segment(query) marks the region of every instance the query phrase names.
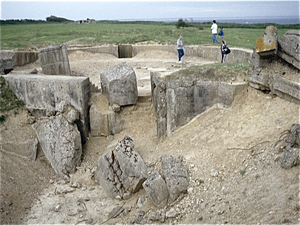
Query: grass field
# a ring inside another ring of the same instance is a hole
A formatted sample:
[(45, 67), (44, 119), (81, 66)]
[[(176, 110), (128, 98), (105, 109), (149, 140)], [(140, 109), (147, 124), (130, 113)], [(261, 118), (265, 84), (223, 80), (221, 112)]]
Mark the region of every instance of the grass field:
[[(176, 44), (179, 35), (183, 36), (184, 45), (203, 45), (212, 43), (210, 23), (205, 23), (195, 24), (195, 27), (184, 27), (176, 28), (176, 23), (144, 22), (130, 22), (98, 21), (92, 24), (58, 23), (15, 24), (13, 25), (1, 25), (1, 50), (23, 50), (36, 49), (50, 45), (57, 45), (66, 42), (68, 46), (75, 45), (86, 45), (93, 46), (107, 44), (131, 44), (149, 41), (154, 41), (161, 43)], [(255, 45), (257, 38), (263, 37), (265, 28), (268, 24), (252, 24), (247, 25), (231, 24), (219, 24), (219, 26), (223, 25), (225, 34), (224, 38), (229, 46), (234, 47), (239, 47), (253, 49)], [(279, 35), (279, 39), (288, 29), (299, 29), (299, 25), (274, 25), (278, 27)]]

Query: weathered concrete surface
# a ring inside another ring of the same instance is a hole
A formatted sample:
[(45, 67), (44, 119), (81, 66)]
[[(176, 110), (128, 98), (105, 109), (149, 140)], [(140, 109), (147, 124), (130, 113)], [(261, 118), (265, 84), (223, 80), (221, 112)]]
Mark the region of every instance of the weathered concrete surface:
[(234, 99), (235, 95), (248, 85), (244, 83), (233, 84), (220, 82), (207, 81), (203, 81), (195, 79), (190, 80), (166, 79), (170, 73), (168, 72), (151, 72), (151, 83), (153, 99), (153, 103), (157, 118), (157, 136), (160, 138), (166, 135), (170, 137), (175, 130), (189, 122), (194, 117), (216, 104), (222, 105), (226, 107), (230, 107)]
[(286, 138), (286, 146), (293, 148), (300, 148), (300, 124), (293, 124)]
[(125, 62), (103, 71), (100, 74), (102, 93), (107, 94), (111, 106), (115, 103), (121, 106), (135, 104), (138, 98), (138, 93), (136, 76), (135, 72), (130, 65)]
[(143, 184), (143, 187), (154, 204), (158, 207), (165, 206), (166, 202), (167, 203), (169, 195), (168, 189), (166, 183), (158, 171), (155, 171), (151, 173), (147, 179)]
[(80, 165), (81, 161), (82, 148), (80, 132), (78, 130), (76, 124), (71, 124), (61, 115), (51, 118), (51, 119), (33, 124), (33, 128), (34, 128), (38, 137), (39, 142), (44, 153), (47, 159), (48, 159), (56, 173), (63, 177), (67, 176), (71, 173), (74, 173), (77, 167)]
[(110, 54), (115, 56), (118, 57), (118, 45), (102, 45), (104, 46), (87, 47), (80, 47), (82, 46), (72, 47), (68, 48), (68, 54), (73, 53), (71, 52), (79, 51), (95, 53)]
[(19, 51), (15, 51), (14, 54), (14, 58), (15, 66), (21, 66), (32, 63), (38, 60), (38, 52), (33, 52)]
[(0, 51), (0, 75), (8, 74), (9, 72), (13, 70), (15, 65), (14, 60), (14, 53), (10, 52), (2, 51)]
[(189, 184), (188, 172), (186, 168), (184, 168), (183, 161), (183, 157), (181, 156), (163, 155), (161, 158), (162, 163), (162, 167), (165, 179), (170, 196), (170, 198), (174, 201), (183, 193), (187, 193), (187, 189)]
[(93, 137), (108, 136), (112, 134), (116, 134), (122, 131), (124, 126), (124, 122), (122, 119), (120, 111), (116, 112), (112, 109), (114, 108), (109, 106), (109, 102), (107, 96), (104, 95), (100, 93), (95, 93), (97, 94), (93, 94), (91, 99), (92, 103), (90, 110), (89, 117), (90, 115), (90, 124), (91, 134)]
[(81, 134), (82, 140), (84, 143), (87, 139), (89, 130), (88, 121), (89, 121), (88, 110), (90, 95), (90, 87), (89, 78), (83, 77), (59, 76), (38, 75), (24, 74), (9, 74), (4, 77), (10, 88), (18, 98), (25, 102), (25, 106), (34, 114), (37, 116), (53, 115), (57, 112), (61, 112), (64, 106), (71, 106), (79, 112), (81, 118), (76, 123)]
[(265, 55), (265, 54), (260, 55), (254, 50), (251, 61), (253, 65), (252, 71), (248, 77), (248, 81), (251, 86), (257, 89), (268, 90), (282, 98), (300, 105), (300, 88), (299, 63), (300, 55), (299, 57), (300, 47), (300, 32), (291, 30), (287, 32), (279, 41), (278, 51), (269, 51), (270, 54)]
[(278, 30), (276, 27), (272, 26), (267, 26), (265, 30), (264, 37), (262, 38), (258, 38), (256, 42), (256, 53), (257, 53), (262, 56), (265, 56), (277, 54), (278, 44)]
[(136, 192), (142, 187), (142, 183), (147, 179), (147, 167), (140, 155), (134, 149), (135, 145), (131, 136), (127, 135), (122, 141), (118, 143), (114, 150), (110, 150), (105, 154), (100, 157), (94, 177), (97, 182), (104, 188), (111, 197), (115, 197), (118, 196), (124, 199), (128, 198), (131, 194)]
[(71, 75), (71, 71), (69, 63), (67, 47), (65, 43), (61, 44), (63, 45), (57, 46), (50, 46), (46, 48), (43, 48), (39, 49), (39, 60), (44, 74), (51, 75)]
[(279, 50), (278, 55), (286, 61), (294, 66), (299, 69), (300, 69), (300, 30), (289, 30), (280, 38), (279, 43)]
[(300, 149), (298, 148), (296, 148), (286, 147), (283, 157), (281, 161), (281, 167), (287, 169), (289, 169), (293, 167), (294, 166), (296, 166), (297, 162), (298, 162)]

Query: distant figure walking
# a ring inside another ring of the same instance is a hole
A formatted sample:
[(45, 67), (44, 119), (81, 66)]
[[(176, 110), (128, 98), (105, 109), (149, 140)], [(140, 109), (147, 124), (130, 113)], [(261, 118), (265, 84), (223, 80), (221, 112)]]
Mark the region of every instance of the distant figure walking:
[(214, 44), (215, 40), (218, 44), (219, 42), (216, 35), (218, 34), (218, 27), (215, 20), (213, 20), (213, 23), (211, 27), (212, 33), (213, 44)]
[(179, 63), (183, 62), (181, 60), (182, 56), (184, 56), (183, 44), (182, 37), (181, 35), (177, 41), (177, 49), (178, 51)]
[(220, 36), (220, 40), (223, 40), (224, 38), (223, 26), (221, 26), (220, 29), (221, 29), (219, 33), (217, 34)]
[(225, 64), (226, 62), (227, 50), (226, 52), (227, 48), (227, 46), (225, 40), (222, 40), (221, 53), (222, 56), (221, 63), (223, 63), (223, 60)]

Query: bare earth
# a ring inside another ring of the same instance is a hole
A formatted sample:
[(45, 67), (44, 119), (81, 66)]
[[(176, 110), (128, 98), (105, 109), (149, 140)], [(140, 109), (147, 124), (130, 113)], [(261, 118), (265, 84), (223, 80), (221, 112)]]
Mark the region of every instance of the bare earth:
[[(156, 51), (142, 53), (131, 59), (119, 59), (110, 55), (75, 52), (69, 55), (70, 65), (74, 75), (88, 76), (92, 82), (100, 86), (100, 71), (125, 61), (134, 68), (138, 81), (139, 95), (150, 97), (136, 105), (122, 108), (122, 115), (125, 122), (125, 129), (121, 133), (106, 137), (90, 137), (84, 148), (82, 165), (72, 177), (70, 182), (66, 182), (56, 175), (40, 149), (36, 161), (32, 162), (17, 156), (0, 151), (1, 193), (1, 224), (9, 223), (14, 224), (101, 224), (132, 223), (140, 211), (144, 212), (144, 218), (155, 218), (147, 223), (162, 223), (193, 224), (197, 223), (214, 224), (224, 223), (239, 224), (261, 223), (266, 224), (299, 223), (299, 166), (287, 170), (280, 167), (280, 161), (284, 141), (279, 141), (294, 123), (299, 123), (299, 106), (272, 95), (261, 92), (249, 87), (243, 90), (235, 99), (231, 108), (223, 108), (213, 107), (195, 118), (186, 125), (175, 132), (172, 136), (158, 142), (156, 136), (156, 121), (152, 106), (150, 94), (150, 70), (175, 70), (196, 64), (213, 63), (201, 58), (183, 56), (184, 64), (177, 64), (176, 54)], [(143, 189), (127, 200), (110, 199), (99, 184), (93, 181), (93, 174), (100, 156), (116, 145), (127, 133), (133, 136), (135, 147), (149, 167), (149, 172), (158, 164), (162, 154), (182, 155), (189, 170), (190, 182), (188, 193), (175, 202), (170, 202), (167, 207), (159, 209), (155, 207)], [(20, 141), (33, 134), (26, 110), (19, 110), (18, 114), (12, 113), (8, 120), (0, 126), (1, 140)], [(29, 72), (35, 68), (41, 73), (41, 68), (37, 62), (32, 64), (17, 68), (13, 71)], [(123, 206), (125, 210), (118, 216), (107, 221), (109, 214), (116, 206)], [(167, 212), (167, 218), (156, 216), (161, 212)], [(91, 100), (95, 101), (99, 98), (95, 94)], [(241, 77), (236, 81), (245, 79)]]

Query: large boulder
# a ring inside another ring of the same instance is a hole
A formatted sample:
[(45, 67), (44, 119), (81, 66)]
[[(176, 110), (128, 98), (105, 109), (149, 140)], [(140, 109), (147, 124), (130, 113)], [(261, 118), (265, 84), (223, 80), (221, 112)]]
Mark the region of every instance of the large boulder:
[(127, 135), (122, 141), (118, 143), (114, 150), (110, 150), (105, 154), (103, 154), (98, 162), (97, 168), (94, 175), (95, 179), (107, 192), (111, 197), (116, 197), (118, 196), (124, 199), (128, 198), (131, 194), (137, 192), (141, 188), (142, 184), (147, 178), (147, 167), (141, 156), (134, 149), (135, 145), (131, 136)]
[(67, 176), (71, 173), (74, 173), (76, 169), (81, 163), (81, 158), (82, 150), (81, 137), (80, 133), (77, 128), (76, 124), (72, 123), (71, 125), (61, 114), (45, 121), (40, 122), (33, 125), (33, 127), (35, 130), (41, 147), (47, 159), (48, 159), (56, 173), (63, 177)]
[(278, 55), (286, 61), (294, 66), (299, 69), (300, 69), (300, 30), (289, 30), (280, 38), (279, 43), (279, 48)]
[(135, 104), (138, 98), (138, 93), (136, 76), (135, 72), (131, 66), (125, 62), (124, 62), (116, 66), (105, 70), (100, 73), (101, 84), (102, 92), (108, 96), (110, 104), (111, 106), (115, 103), (121, 106)]

